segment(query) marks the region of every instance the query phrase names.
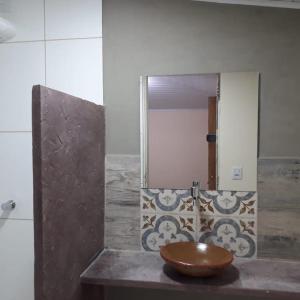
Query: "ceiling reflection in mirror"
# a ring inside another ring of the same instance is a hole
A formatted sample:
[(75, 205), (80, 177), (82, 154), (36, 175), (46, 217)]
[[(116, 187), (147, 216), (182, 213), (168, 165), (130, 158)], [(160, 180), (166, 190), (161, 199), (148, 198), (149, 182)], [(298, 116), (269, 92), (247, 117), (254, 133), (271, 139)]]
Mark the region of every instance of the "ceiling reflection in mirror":
[(193, 181), (200, 182), (200, 189), (211, 190), (251, 191), (256, 190), (257, 172), (257, 142), (258, 120), (258, 92), (259, 74), (255, 72), (239, 72), (231, 73), (180, 75), (156, 76), (141, 76), (141, 123), (142, 187), (153, 188), (185, 189), (191, 187)]

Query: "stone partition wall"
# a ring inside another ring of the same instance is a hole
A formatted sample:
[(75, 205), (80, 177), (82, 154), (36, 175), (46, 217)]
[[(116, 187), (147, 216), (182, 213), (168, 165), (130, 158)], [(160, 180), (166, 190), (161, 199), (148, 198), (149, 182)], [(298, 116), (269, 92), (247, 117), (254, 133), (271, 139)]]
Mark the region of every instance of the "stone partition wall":
[[(202, 198), (206, 203), (202, 202), (202, 208), (198, 215), (198, 221), (193, 217), (194, 231), (197, 223), (202, 232), (192, 232), (190, 236), (195, 237), (205, 236), (205, 232), (212, 232), (225, 220), (233, 228), (240, 228), (255, 241), (257, 238), (257, 256), (300, 259), (300, 254), (298, 250), (300, 246), (299, 220), (300, 210), (300, 159), (272, 159), (258, 159), (258, 191), (252, 200), (240, 201), (246, 204), (254, 200), (259, 200), (254, 205), (246, 206), (240, 206), (235, 212), (234, 221), (238, 220), (235, 225), (220, 211), (212, 218), (212, 213), (216, 213), (218, 206), (213, 205), (214, 212), (209, 210), (207, 203), (215, 197), (214, 193), (202, 194)], [(140, 193), (140, 155), (107, 155), (106, 162), (106, 246), (110, 248), (140, 250), (142, 246), (141, 239), (143, 216), (143, 210), (151, 211), (139, 205), (143, 198)], [(258, 222), (252, 226), (252, 216), (248, 212), (257, 207)], [(185, 212), (190, 213), (186, 208), (181, 212), (179, 206), (179, 213), (173, 210), (173, 215), (184, 216)], [(219, 194), (218, 199), (234, 199), (235, 195), (230, 195), (226, 198)], [(182, 200), (186, 201), (189, 195), (183, 193)], [(243, 218), (243, 214), (251, 217)], [(153, 225), (158, 220), (156, 216)], [(212, 200), (211, 205), (216, 202)], [(229, 201), (225, 200), (224, 205)], [(255, 237), (249, 232), (253, 232)], [(201, 227), (201, 218), (203, 223)]]
[(93, 292), (90, 288), (81, 286), (80, 275), (94, 258), (104, 247), (104, 201), (105, 167), (104, 163), (105, 155), (105, 130), (104, 107), (42, 86), (34, 86), (33, 91), (32, 113), (33, 123), (33, 164), (34, 186), (34, 233), (35, 255), (35, 300), (84, 300), (103, 299), (101, 290), (97, 289)]

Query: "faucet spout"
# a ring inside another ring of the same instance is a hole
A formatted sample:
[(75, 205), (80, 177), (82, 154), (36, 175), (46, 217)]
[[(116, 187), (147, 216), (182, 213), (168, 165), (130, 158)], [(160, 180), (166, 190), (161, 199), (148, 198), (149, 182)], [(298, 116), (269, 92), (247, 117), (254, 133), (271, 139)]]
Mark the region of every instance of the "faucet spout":
[(199, 190), (200, 186), (199, 182), (195, 181), (194, 180), (191, 188), (191, 195), (193, 199), (193, 203), (195, 206), (195, 203), (199, 196)]

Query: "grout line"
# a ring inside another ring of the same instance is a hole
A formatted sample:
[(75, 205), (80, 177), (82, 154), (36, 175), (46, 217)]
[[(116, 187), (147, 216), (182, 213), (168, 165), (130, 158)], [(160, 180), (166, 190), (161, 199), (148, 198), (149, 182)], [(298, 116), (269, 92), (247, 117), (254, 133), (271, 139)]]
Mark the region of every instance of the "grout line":
[(47, 85), (47, 55), (46, 38), (46, 6), (45, 8), (46, 4), (46, 0), (42, 1), (44, 2), (44, 83), (46, 87)]
[(29, 130), (31, 131), (27, 130), (29, 131), (25, 130), (21, 130), (17, 131), (19, 130), (13, 131), (15, 130), (9, 131), (1, 131), (0, 129), (0, 134), (3, 133), (30, 133), (33, 131)]
[(45, 39), (29, 40), (25, 40), (6, 42), (0, 43), (0, 45), (14, 44), (25, 43), (45, 42), (63, 41), (81, 40), (98, 39), (103, 39), (103, 37), (101, 36), (95, 36), (93, 37), (85, 37), (67, 38), (49, 39)]
[(44, 83), (46, 87), (47, 85), (47, 49), (46, 42), (44, 42)]
[(45, 42), (44, 41), (43, 39), (39, 39), (35, 40), (25, 40), (21, 41), (23, 40), (17, 41), (13, 41), (0, 43), (0, 45), (14, 44), (25, 43), (41, 42)]
[(21, 221), (33, 221), (33, 219), (30, 219), (26, 218), (28, 219), (22, 218), (11, 218), (7, 217), (7, 218), (0, 217), (0, 220), (6, 220)]
[(59, 41), (63, 41), (78, 40), (83, 40), (96, 39), (100, 39), (104, 38), (101, 36), (92, 36), (90, 37), (83, 37), (69, 38), (65, 38), (49, 39), (45, 40), (46, 42)]
[(43, 13), (44, 21), (43, 19), (44, 23), (43, 21), (44, 25), (44, 29), (43, 27), (44, 31), (43, 29), (44, 33), (44, 42), (46, 39), (46, 0), (43, 0)]

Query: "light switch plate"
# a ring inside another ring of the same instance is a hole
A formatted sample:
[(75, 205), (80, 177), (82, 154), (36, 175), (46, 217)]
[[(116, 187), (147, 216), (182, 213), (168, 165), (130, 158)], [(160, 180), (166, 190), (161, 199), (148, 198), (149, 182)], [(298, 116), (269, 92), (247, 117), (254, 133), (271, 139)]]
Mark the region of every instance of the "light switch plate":
[(232, 180), (242, 180), (243, 174), (243, 168), (241, 167), (232, 167)]

